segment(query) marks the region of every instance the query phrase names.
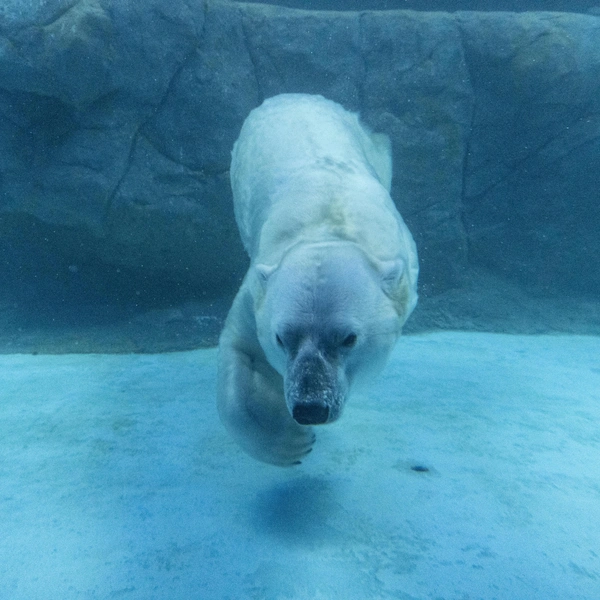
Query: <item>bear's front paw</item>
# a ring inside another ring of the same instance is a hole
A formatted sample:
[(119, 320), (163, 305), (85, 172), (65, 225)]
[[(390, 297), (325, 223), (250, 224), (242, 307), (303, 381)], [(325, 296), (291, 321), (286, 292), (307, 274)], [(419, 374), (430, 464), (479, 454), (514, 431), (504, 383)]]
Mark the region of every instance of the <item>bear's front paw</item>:
[(277, 436), (269, 450), (269, 457), (262, 459), (273, 464), (281, 466), (290, 466), (300, 464), (303, 458), (312, 451), (316, 436), (311, 427), (295, 426), (292, 431), (286, 431), (284, 436)]
[(260, 414), (244, 411), (234, 415), (222, 413), (223, 420), (232, 435), (244, 450), (255, 459), (271, 464), (281, 466), (290, 466), (299, 464), (306, 455), (311, 452), (316, 437), (311, 427), (298, 425), (289, 415), (286, 409), (272, 413)]

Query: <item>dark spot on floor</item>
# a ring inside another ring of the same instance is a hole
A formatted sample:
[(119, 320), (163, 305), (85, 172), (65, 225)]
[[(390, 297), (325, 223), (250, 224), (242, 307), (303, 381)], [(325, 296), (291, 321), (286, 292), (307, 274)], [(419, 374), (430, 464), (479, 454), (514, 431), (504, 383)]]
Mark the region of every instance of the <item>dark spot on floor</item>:
[(410, 467), (413, 471), (421, 473), (429, 472), (429, 468), (425, 466), (421, 465), (415, 465)]

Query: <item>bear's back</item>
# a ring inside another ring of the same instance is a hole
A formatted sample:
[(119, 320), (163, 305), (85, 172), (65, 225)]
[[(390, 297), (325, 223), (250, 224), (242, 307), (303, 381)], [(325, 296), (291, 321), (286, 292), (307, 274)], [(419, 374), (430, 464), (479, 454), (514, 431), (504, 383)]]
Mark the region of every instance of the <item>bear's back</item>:
[(246, 120), (232, 153), (231, 178), (236, 219), (244, 245), (248, 253), (253, 256), (261, 229), (282, 181), (292, 179), (300, 173), (315, 170), (360, 173), (376, 178), (389, 192), (392, 174), (390, 144), (386, 135), (370, 133), (360, 122), (357, 114), (346, 111), (339, 105), (322, 97), (302, 94), (283, 94), (269, 99), (252, 111)]

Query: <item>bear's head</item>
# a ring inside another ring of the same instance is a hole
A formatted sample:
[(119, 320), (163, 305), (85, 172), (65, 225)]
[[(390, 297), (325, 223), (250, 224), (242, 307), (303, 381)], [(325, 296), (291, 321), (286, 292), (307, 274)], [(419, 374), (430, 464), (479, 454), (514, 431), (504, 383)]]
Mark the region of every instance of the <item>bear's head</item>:
[(254, 265), (259, 293), (255, 294), (255, 312), (258, 338), (268, 361), (283, 377), (286, 404), (291, 415), (299, 424), (312, 425), (333, 422), (340, 416), (350, 390), (381, 369), (397, 339), (406, 316), (397, 306), (405, 274), (404, 262), (400, 259), (382, 262), (370, 259), (354, 242), (336, 242), (298, 244), (288, 251), (276, 267)]

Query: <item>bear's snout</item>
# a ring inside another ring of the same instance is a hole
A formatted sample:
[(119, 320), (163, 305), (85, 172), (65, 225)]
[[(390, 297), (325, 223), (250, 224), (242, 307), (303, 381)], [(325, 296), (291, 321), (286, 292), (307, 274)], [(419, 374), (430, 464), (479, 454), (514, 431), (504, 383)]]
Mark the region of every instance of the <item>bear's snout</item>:
[(336, 367), (329, 363), (313, 344), (309, 342), (302, 346), (295, 359), (288, 366), (285, 380), (285, 393), (287, 406), (294, 420), (302, 425), (313, 425), (322, 424), (336, 420), (340, 415), (345, 395), (345, 386), (340, 384)]

